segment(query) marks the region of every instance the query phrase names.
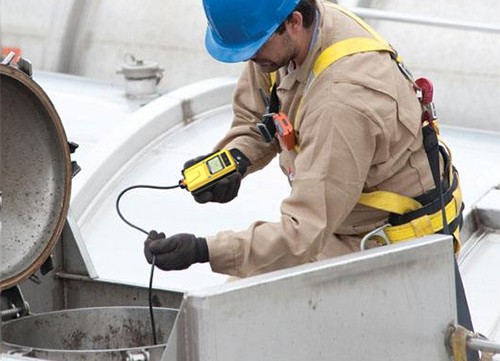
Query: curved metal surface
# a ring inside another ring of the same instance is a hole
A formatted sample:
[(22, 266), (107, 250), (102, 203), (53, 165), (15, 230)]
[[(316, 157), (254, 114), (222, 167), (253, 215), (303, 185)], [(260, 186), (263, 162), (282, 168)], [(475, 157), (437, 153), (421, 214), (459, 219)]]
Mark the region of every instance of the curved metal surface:
[[(125, 188), (135, 184), (176, 185), (182, 175), (181, 170), (185, 161), (209, 152), (231, 124), (232, 116), (230, 101), (236, 78), (218, 78), (189, 85), (155, 100), (132, 114), (123, 124), (86, 154), (84, 161), (87, 165), (75, 179), (71, 206), (87, 248), (100, 278), (126, 283), (146, 284), (151, 270), (143, 255), (144, 235), (131, 228), (119, 219), (115, 207), (116, 196)], [(213, 234), (224, 229), (243, 230), (256, 220), (279, 221), (279, 209), (281, 200), (289, 194), (289, 186), (276, 163), (245, 179), (237, 199), (227, 204), (197, 204), (187, 191), (178, 189), (169, 191), (137, 190), (125, 195), (121, 203), (121, 210), (127, 219), (141, 227), (163, 231), (167, 234), (187, 232), (202, 236)], [(197, 264), (181, 272), (155, 273), (154, 286), (163, 289), (183, 291), (217, 285), (226, 282), (227, 276), (212, 272), (208, 264)]]
[(71, 183), (70, 162), (69, 150), (65, 133), (57, 112), (44, 91), (29, 77), (15, 68), (2, 65), (0, 69), (1, 139), (1, 170), (0, 187), (2, 191), (2, 225), (0, 263), (0, 289), (4, 289), (20, 282), (32, 275), (43, 263), (50, 254), (63, 228), (69, 204)]
[(166, 308), (155, 308), (154, 311), (157, 328), (158, 345), (153, 344), (149, 314), (149, 307), (99, 307), (97, 308), (86, 308), (46, 313), (22, 318), (2, 324), (3, 343), (10, 348), (32, 349), (29, 355), (37, 357), (47, 357), (52, 360), (124, 360), (127, 352), (146, 350), (161, 354), (167, 342), (178, 314), (177, 310)]
[[(232, 119), (231, 96), (236, 79), (220, 78), (189, 85), (155, 100), (106, 129), (104, 135), (95, 146), (79, 150), (79, 156), (85, 155), (81, 162), (83, 170), (74, 180), (72, 207), (87, 248), (100, 278), (128, 283), (143, 284), (147, 282), (150, 269), (142, 253), (143, 236), (123, 223), (117, 216), (114, 203), (119, 192), (126, 187), (137, 184), (173, 185), (181, 178), (180, 170), (186, 160), (208, 152), (229, 127)], [(127, 194), (122, 201), (122, 210), (127, 219), (142, 227), (160, 230), (169, 234), (188, 232), (199, 236), (210, 235), (224, 229), (243, 230), (256, 220), (278, 221), (280, 203), (289, 193), (289, 186), (277, 164), (271, 164), (265, 169), (246, 178), (237, 199), (227, 204), (196, 204), (187, 192), (182, 190), (164, 192), (139, 190)], [(455, 164), (460, 172), (466, 213), (470, 213), (477, 200), (489, 189), (500, 182), (500, 169), (491, 167), (500, 148), (500, 134), (442, 126), (441, 131), (453, 153)], [(213, 273), (208, 265), (197, 265), (182, 272), (159, 273), (155, 278), (155, 287), (184, 291), (224, 283), (227, 277)], [(77, 117), (68, 112), (65, 125), (68, 130), (75, 129), (74, 138), (82, 134), (71, 124)], [(85, 131), (103, 134), (102, 122)], [(53, 89), (53, 100), (69, 101)], [(488, 168), (490, 177), (476, 177)], [(80, 106), (74, 99), (68, 109)], [(69, 87), (63, 94), (72, 94)], [(110, 262), (110, 254), (116, 260)]]

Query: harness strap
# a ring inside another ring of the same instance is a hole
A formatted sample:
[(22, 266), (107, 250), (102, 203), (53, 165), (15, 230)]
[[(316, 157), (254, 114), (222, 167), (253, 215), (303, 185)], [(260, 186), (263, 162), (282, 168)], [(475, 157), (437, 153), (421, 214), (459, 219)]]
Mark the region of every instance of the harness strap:
[(375, 51), (386, 51), (395, 54), (394, 49), (387, 44), (371, 38), (361, 37), (357, 37), (355, 38), (350, 38), (337, 42), (330, 46), (321, 53), (316, 60), (313, 67), (313, 73), (314, 77), (318, 77), (328, 66), (340, 59), (347, 56), (359, 53)]
[[(414, 199), (425, 205), (416, 210), (403, 214), (399, 214), (392, 212), (389, 218), (389, 223), (394, 226), (406, 223), (413, 219), (427, 214), (431, 214), (439, 211), (442, 207), (439, 195), (439, 190), (435, 188), (435, 189), (417, 197)], [(458, 176), (453, 179), (453, 182), (450, 187), (447, 186), (447, 182), (443, 181), (443, 187), (446, 186), (446, 190), (443, 195), (444, 204), (448, 204), (453, 199), (455, 191), (459, 185)], [(425, 198), (425, 202), (421, 200)]]
[(269, 98), (268, 113), (278, 113), (280, 110), (280, 102), (277, 93), (277, 86), (275, 82), (272, 87), (270, 96)]
[(271, 93), (273, 88), (276, 84), (277, 76), (277, 72), (275, 71), (276, 72), (271, 72), (269, 75), (271, 87), (270, 85), (270, 91)]
[(444, 208), (444, 212), (446, 216), (446, 224), (444, 221), (441, 209), (430, 214), (425, 214), (418, 217), (414, 218), (403, 224), (394, 226), (389, 226), (384, 229), (386, 236), (391, 243), (396, 243), (410, 239), (436, 233), (443, 232), (444, 225), (447, 224), (450, 232), (454, 237), (454, 250), (457, 254), (460, 249), (460, 239), (459, 234), (462, 223), (462, 218), (463, 204), (460, 189), (458, 186), (453, 192), (452, 199), (448, 202)]
[(406, 213), (418, 210), (422, 208), (422, 204), (416, 200), (390, 191), (375, 191), (368, 193), (362, 193), (358, 201), (359, 204), (385, 211), (391, 213), (402, 215)]

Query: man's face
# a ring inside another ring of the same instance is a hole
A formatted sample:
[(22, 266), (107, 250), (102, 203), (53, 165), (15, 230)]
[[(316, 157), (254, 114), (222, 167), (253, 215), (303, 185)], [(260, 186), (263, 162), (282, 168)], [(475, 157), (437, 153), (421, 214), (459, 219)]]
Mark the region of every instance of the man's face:
[(296, 45), (286, 30), (283, 34), (274, 33), (269, 39), (258, 51), (251, 59), (251, 60), (259, 66), (262, 71), (266, 73), (270, 73), (275, 71), (284, 66), (287, 66), (294, 57), (296, 52)]

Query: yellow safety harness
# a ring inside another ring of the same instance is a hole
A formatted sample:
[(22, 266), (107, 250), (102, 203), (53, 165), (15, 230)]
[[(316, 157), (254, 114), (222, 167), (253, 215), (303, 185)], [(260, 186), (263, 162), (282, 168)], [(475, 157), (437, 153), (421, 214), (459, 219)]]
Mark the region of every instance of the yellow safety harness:
[[(416, 198), (412, 198), (388, 191), (378, 191), (367, 193), (362, 193), (357, 203), (365, 206), (385, 211), (390, 213), (389, 222), (380, 230), (383, 234), (384, 243), (395, 243), (440, 232), (454, 235), (454, 247), (456, 254), (460, 249), (460, 241), (459, 234), (462, 223), (462, 214), (463, 206), (457, 171), (451, 164), (451, 154), (449, 150), (439, 137), (436, 117), (430, 117), (423, 122), (424, 146), (426, 150), (436, 186), (434, 190)], [(375, 51), (388, 52), (397, 63), (401, 71), (408, 80), (412, 82), (416, 90), (421, 90), (410, 73), (404, 65), (401, 58), (392, 46), (356, 15), (337, 5), (325, 2), (325, 6), (331, 6), (353, 19), (369, 33), (374, 38), (360, 37), (346, 39), (330, 46), (319, 55), (314, 64), (312, 71), (313, 81), (327, 68), (340, 59), (353, 54)], [(440, 180), (439, 153), (444, 160), (445, 178)], [(275, 84), (276, 74), (272, 73), (271, 78), (271, 84)], [(297, 145), (295, 149), (298, 153), (301, 148)], [(421, 101), (423, 108), (429, 106)]]

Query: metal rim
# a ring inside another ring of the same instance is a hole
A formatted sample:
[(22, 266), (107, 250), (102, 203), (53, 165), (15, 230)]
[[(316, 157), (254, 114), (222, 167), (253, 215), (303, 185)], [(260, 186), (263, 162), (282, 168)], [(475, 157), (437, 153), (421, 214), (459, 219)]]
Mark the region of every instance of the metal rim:
[(28, 90), (48, 113), (52, 126), (57, 138), (52, 140), (59, 144), (62, 157), (65, 163), (63, 167), (64, 169), (64, 192), (62, 196), (61, 208), (53, 230), (46, 246), (31, 264), (23, 270), (0, 281), (0, 290), (8, 288), (25, 280), (38, 270), (52, 252), (54, 247), (62, 232), (68, 211), (71, 191), (71, 170), (69, 149), (65, 132), (58, 114), (49, 98), (42, 88), (28, 76), (22, 72), (10, 66), (0, 65), (0, 76), (6, 76), (18, 82)]

